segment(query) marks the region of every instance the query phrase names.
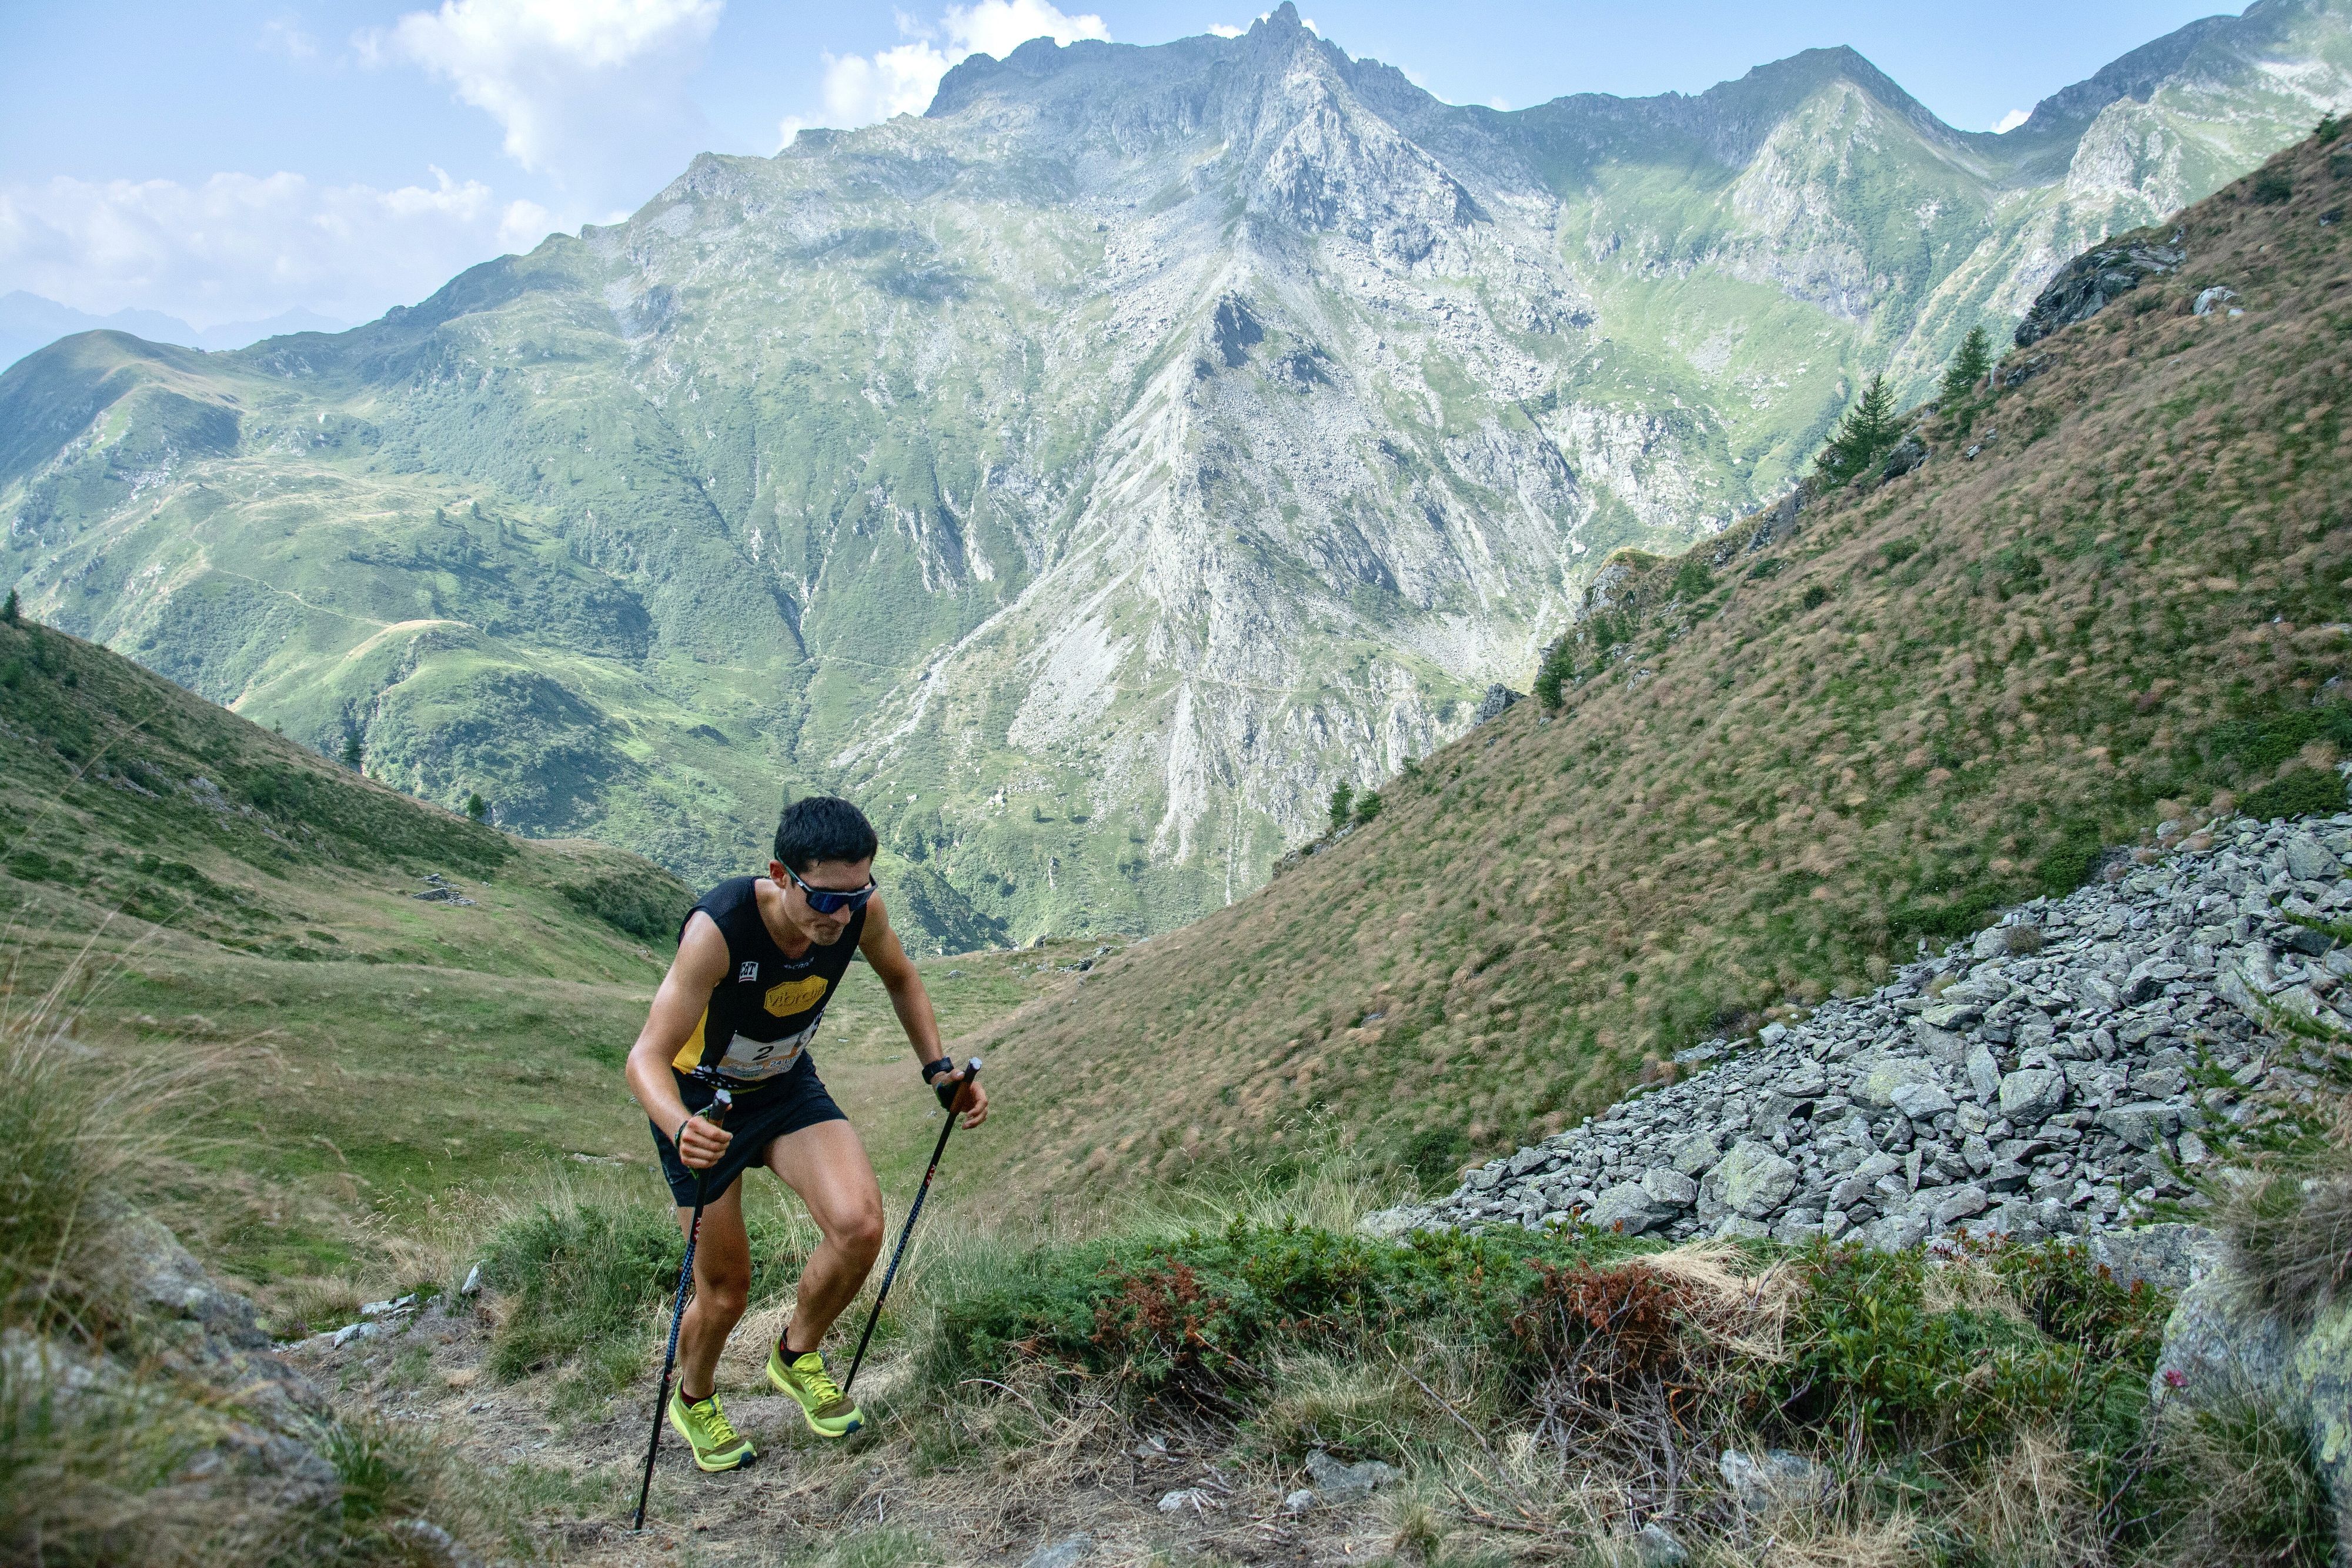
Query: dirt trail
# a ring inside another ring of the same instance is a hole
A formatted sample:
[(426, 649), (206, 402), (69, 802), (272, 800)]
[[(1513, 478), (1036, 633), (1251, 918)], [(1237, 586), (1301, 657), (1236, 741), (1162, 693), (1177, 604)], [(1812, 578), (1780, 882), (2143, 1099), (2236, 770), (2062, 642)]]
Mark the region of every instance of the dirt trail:
[[(429, 1429), (530, 1517), (534, 1549), (557, 1563), (585, 1568), (636, 1563), (774, 1564), (812, 1557), (840, 1535), (879, 1529), (913, 1533), (857, 1554), (858, 1568), (897, 1568), (909, 1563), (1024, 1563), (1045, 1549), (1085, 1536), (1081, 1549), (1053, 1553), (1038, 1568), (1218, 1560), (1263, 1563), (1358, 1563), (1388, 1554), (1392, 1531), (1378, 1500), (1292, 1514), (1284, 1499), (1307, 1481), (1294, 1470), (1232, 1464), (1212, 1432), (1169, 1424), (1143, 1430), (1107, 1409), (1056, 1420), (1039, 1441), (1013, 1448), (957, 1440), (923, 1417), (893, 1414), (891, 1395), (906, 1364), (887, 1351), (868, 1363), (858, 1389), (873, 1426), (839, 1444), (809, 1434), (793, 1402), (768, 1391), (759, 1367), (783, 1307), (753, 1313), (737, 1332), (718, 1381), (730, 1416), (760, 1449), (752, 1466), (716, 1477), (696, 1471), (675, 1432), (666, 1432), (644, 1534), (628, 1530), (651, 1413), (652, 1371), (625, 1396), (584, 1415), (558, 1414), (556, 1381), (546, 1374), (499, 1386), (486, 1368), (495, 1306), (471, 1312), (462, 1301), (453, 1315), (436, 1302), (409, 1322), (336, 1347), (326, 1334), (300, 1343), (288, 1355), (353, 1412)], [(1192, 1494), (1168, 1512), (1159, 1506), (1171, 1492)]]

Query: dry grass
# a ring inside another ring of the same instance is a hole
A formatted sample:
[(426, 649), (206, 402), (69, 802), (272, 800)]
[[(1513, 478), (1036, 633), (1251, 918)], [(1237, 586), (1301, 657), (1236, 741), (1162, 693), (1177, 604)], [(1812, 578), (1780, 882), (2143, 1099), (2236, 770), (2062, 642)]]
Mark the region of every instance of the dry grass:
[(2220, 1218), (2231, 1261), (2256, 1299), (2296, 1326), (2306, 1325), (2352, 1281), (2352, 1172), (2336, 1169), (2310, 1177), (2281, 1173), (2235, 1186), (2225, 1201)]
[[(1558, 715), (1523, 703), (1393, 783), (1383, 815), (1228, 910), (1130, 950), (986, 1035), (1006, 1101), (1036, 1110), (1024, 1138), (992, 1154), (1015, 1186), (1078, 1199), (1111, 1185), (1189, 1180), (1237, 1155), (1263, 1160), (1297, 1147), (1299, 1120), (1318, 1106), (1378, 1149), (1456, 1134), (1471, 1152), (1509, 1147), (1615, 1100), (1646, 1060), (1780, 1005), (1864, 988), (1928, 930), (1954, 930), (2154, 824), (2157, 801), (2200, 803), (2260, 784), (2314, 737), (2264, 739), (2228, 727), (2300, 711), (2345, 661), (2352, 556), (2341, 388), (2352, 375), (2346, 226), (2317, 224), (2352, 188), (2320, 148), (2291, 152), (2295, 200), (2274, 207), (2220, 195), (2179, 217), (2193, 265), (2157, 286), (2158, 310), (2106, 312), (2036, 347), (2048, 368), (1975, 417), (1976, 459), (1940, 424), (1928, 466), (1867, 494), (1841, 493), (1807, 512), (1796, 538), (1725, 563), (1701, 599), (1675, 598), (1667, 562), (1622, 653), (1571, 687)], [(2237, 289), (2246, 315), (2189, 317), (2187, 299), (2214, 282)]]
[(2103, 1561), (2108, 1550), (2096, 1497), (2086, 1481), (2084, 1459), (2062, 1433), (2035, 1429), (2021, 1434), (2009, 1452), (1988, 1465), (1976, 1481), (1964, 1491), (1952, 1512), (1958, 1526), (1984, 1556), (2009, 1568), (2076, 1568)]

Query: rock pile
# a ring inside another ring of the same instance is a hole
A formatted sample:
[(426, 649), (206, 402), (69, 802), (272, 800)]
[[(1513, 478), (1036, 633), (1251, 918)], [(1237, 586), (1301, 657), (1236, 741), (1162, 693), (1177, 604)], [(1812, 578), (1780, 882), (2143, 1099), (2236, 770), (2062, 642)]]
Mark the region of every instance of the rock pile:
[(1770, 1024), (1752, 1041), (1711, 1040), (1677, 1056), (1698, 1071), (1475, 1171), (1446, 1199), (1385, 1211), (1366, 1223), (1376, 1231), (1515, 1222), (1529, 1228), (1572, 1222), (1666, 1236), (1849, 1237), (1892, 1249), (1953, 1233), (2000, 1233), (2025, 1239), (2126, 1226), (2159, 1198), (2194, 1199), (2184, 1176), (2209, 1163), (2214, 1126), (2248, 1126), (2317, 1098), (2304, 1044), (2279, 1024), (2296, 1014), (2319, 1032), (2352, 1026), (2352, 954), (2324, 928), (2352, 913), (2352, 813), (2267, 823), (2226, 819), (2200, 832), (2168, 821), (2158, 832), (2169, 852), (2056, 901), (2039, 899), (1943, 955), (1907, 967), (1872, 996), (1828, 1002), (1795, 1025)]

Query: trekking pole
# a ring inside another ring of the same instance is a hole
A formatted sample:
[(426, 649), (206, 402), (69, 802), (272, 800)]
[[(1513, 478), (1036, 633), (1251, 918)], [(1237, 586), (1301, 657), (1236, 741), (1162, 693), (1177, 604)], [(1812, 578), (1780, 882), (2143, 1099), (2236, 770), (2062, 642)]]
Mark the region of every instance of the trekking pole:
[[(702, 1173), (693, 1172), (696, 1197), (674, 1299), (672, 1320), (653, 1416), (651, 1434), (632, 1530), (634, 1533), (642, 1530), (661, 1437), (677, 1347), (703, 1210)], [(710, 1104), (694, 1113), (719, 1125), (732, 1101), (729, 1091), (717, 1088)]]
[[(878, 1316), (902, 1260), (916, 1222), (919, 1216), (949, 1138), (957, 1124), (957, 1113), (950, 1108), (929, 1166), (907, 1218), (855, 1353), (850, 1369), (841, 1386), (842, 1397), (846, 1400), (878, 1320)], [(975, 1081), (982, 1066), (982, 1058), (970, 1058), (965, 1082)]]

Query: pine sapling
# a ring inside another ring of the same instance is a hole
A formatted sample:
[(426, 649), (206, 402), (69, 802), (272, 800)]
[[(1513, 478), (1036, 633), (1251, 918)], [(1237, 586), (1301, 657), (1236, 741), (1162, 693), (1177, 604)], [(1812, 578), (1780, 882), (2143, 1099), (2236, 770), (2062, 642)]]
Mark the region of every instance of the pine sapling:
[(1353, 821), (1353, 792), (1350, 785), (1343, 781), (1334, 787), (1329, 799), (1329, 830), (1335, 832)]
[(1942, 380), (1937, 395), (1947, 413), (1954, 412), (1973, 401), (1990, 371), (1991, 361), (1989, 340), (1982, 326), (1971, 327), (1953, 358)]

